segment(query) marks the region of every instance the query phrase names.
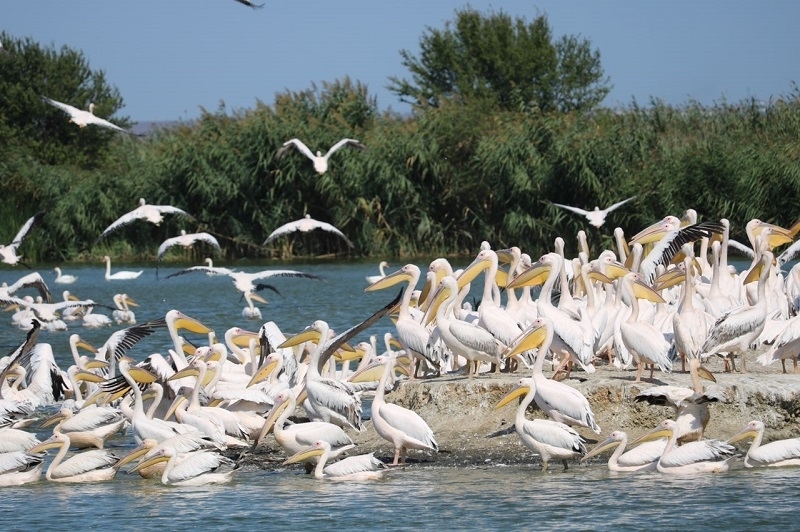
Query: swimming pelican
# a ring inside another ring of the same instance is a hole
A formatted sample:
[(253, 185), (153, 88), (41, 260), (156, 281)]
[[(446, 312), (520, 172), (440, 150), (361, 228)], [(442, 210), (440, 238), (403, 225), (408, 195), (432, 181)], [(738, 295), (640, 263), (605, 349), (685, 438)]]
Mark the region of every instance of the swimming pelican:
[(331, 453), (330, 444), (320, 439), (308, 448), (295, 454), (286, 460), (283, 464), (290, 464), (308, 460), (314, 457), (319, 457), (314, 473), (314, 478), (320, 480), (345, 481), (357, 481), (376, 480), (381, 478), (386, 469), (385, 464), (374, 457), (373, 453), (366, 454), (349, 457), (330, 465), (325, 466)]
[(635, 398), (635, 402), (646, 402), (651, 405), (670, 406), (674, 409), (676, 425), (676, 438), (679, 444), (702, 439), (704, 431), (710, 419), (710, 413), (708, 409), (709, 402), (728, 401), (728, 397), (722, 387), (698, 392), (693, 389), (678, 386), (664, 385), (650, 387), (638, 393)]
[(60, 449), (48, 467), (45, 476), (47, 480), (59, 482), (94, 482), (112, 480), (118, 470), (112, 467), (117, 461), (116, 457), (108, 450), (95, 449), (75, 454), (66, 460), (64, 460), (70, 446), (70, 437), (64, 433), (56, 433), (48, 439), (30, 449), (30, 453), (41, 452), (53, 448)]
[(337, 235), (345, 241), (350, 248), (354, 247), (353, 243), (338, 229), (329, 223), (318, 221), (314, 219), (307, 213), (304, 217), (298, 220), (284, 224), (273, 231), (261, 245), (265, 245), (279, 237), (296, 231), (303, 232), (308, 232), (316, 229), (320, 229)]
[(13, 486), (17, 486), (37, 481), (40, 479), (43, 466), (43, 458), (39, 455), (31, 454), (25, 451), (14, 451), (8, 452), (0, 453), (0, 487)]
[(556, 203), (552, 203), (555, 205), (586, 217), (590, 224), (598, 228), (603, 225), (608, 214), (630, 201), (639, 196), (634, 196), (613, 204), (605, 209), (601, 210), (596, 205), (593, 211), (589, 211), (567, 205)]
[(607, 466), (610, 471), (621, 472), (644, 471), (656, 470), (658, 461), (663, 453), (667, 440), (663, 439), (643, 443), (625, 452), (628, 439), (627, 434), (623, 431), (613, 431), (607, 439), (597, 445), (580, 460), (585, 461), (613, 447), (615, 449), (608, 461)]
[(117, 324), (135, 324), (136, 320), (134, 312), (129, 309), (129, 306), (139, 306), (136, 302), (126, 294), (115, 294), (113, 300), (117, 308), (117, 309), (112, 312), (112, 316)]
[(13, 239), (10, 244), (4, 245), (0, 244), (0, 261), (13, 266), (20, 263), (27, 267), (25, 264), (20, 262), (21, 256), (17, 254), (17, 250), (30, 231), (39, 223), (46, 212), (40, 212), (28, 219), (23, 225)]
[(102, 259), (106, 264), (106, 269), (105, 278), (107, 281), (112, 280), (130, 280), (138, 278), (143, 272), (143, 269), (137, 272), (131, 271), (121, 271), (111, 274), (111, 258), (107, 255)]
[(800, 466), (800, 438), (793, 438), (774, 441), (761, 445), (765, 428), (764, 422), (753, 420), (746, 425), (741, 431), (728, 440), (729, 445), (748, 438), (754, 438), (745, 457), (744, 463), (745, 467), (765, 467)]
[(243, 295), (248, 305), (242, 309), (242, 316), (246, 319), (262, 319), (262, 317), (260, 309), (254, 305), (253, 301), (257, 301), (264, 304), (267, 304), (267, 300), (255, 293), (247, 292)]
[(139, 198), (139, 206), (135, 209), (121, 216), (106, 228), (97, 239), (98, 241), (117, 229), (138, 220), (144, 220), (159, 226), (163, 219), (163, 215), (168, 214), (173, 214), (192, 218), (191, 215), (179, 208), (168, 205), (153, 205), (147, 204), (144, 198)]
[[(533, 379), (525, 379), (527, 386), (525, 397), (520, 403), (516, 413), (515, 422), (515, 429), (524, 446), (540, 455), (543, 462), (542, 471), (546, 471), (550, 460), (553, 459), (562, 460), (565, 471), (568, 467), (567, 459), (584, 455), (586, 451), (584, 439), (573, 429), (563, 423), (545, 419), (526, 420), (525, 415), (526, 409), (534, 399), (536, 392), (536, 387)], [(504, 406), (520, 395), (516, 388), (508, 394), (495, 406), (495, 410)]]
[(735, 448), (724, 442), (717, 440), (699, 440), (676, 446), (677, 439), (676, 422), (671, 420), (664, 420), (656, 427), (638, 438), (633, 444), (665, 437), (669, 438), (662, 454), (657, 463), (657, 470), (662, 473), (683, 474), (724, 472), (728, 470), (731, 462), (734, 458)]
[(77, 281), (77, 277), (72, 275), (62, 274), (60, 267), (54, 267), (54, 271), (57, 275), (54, 281), (57, 284), (71, 284)]
[(185, 230), (181, 230), (181, 235), (166, 239), (161, 244), (158, 249), (157, 256), (157, 261), (161, 261), (167, 250), (174, 246), (178, 245), (189, 248), (197, 242), (204, 242), (221, 252), (221, 248), (216, 238), (207, 232), (193, 233), (187, 234)]
[(283, 144), (276, 154), (276, 158), (279, 159), (285, 155), (291, 148), (297, 148), (300, 152), (313, 161), (314, 169), (321, 175), (327, 171), (328, 167), (328, 160), (331, 155), (344, 146), (351, 146), (360, 150), (366, 150), (366, 146), (358, 140), (347, 138), (341, 140), (332, 146), (324, 156), (318, 150), (315, 156), (308, 147), (297, 138), (293, 138)]
[(94, 447), (102, 450), (105, 442), (116, 434), (122, 432), (127, 422), (118, 408), (95, 406), (81, 410), (76, 414), (71, 409), (61, 408), (57, 413), (43, 421), (40, 427), (45, 427), (57, 423), (53, 430), (54, 433), (63, 433), (70, 437), (70, 446), (78, 448)]
[[(148, 459), (139, 463), (132, 471), (137, 471), (148, 468), (161, 462), (167, 462), (161, 477), (161, 484), (179, 486), (199, 486), (224, 483), (230, 482), (236, 469), (235, 462), (215, 452), (204, 450), (194, 451), (187, 453), (180, 453), (175, 447), (163, 447), (158, 450)], [(222, 467), (226, 471), (219, 471)]]
[(385, 402), (384, 396), (386, 383), (389, 376), (393, 376), (396, 355), (389, 354), (386, 361), (384, 373), (381, 377), (371, 406), (373, 427), (379, 436), (393, 444), (395, 450), (394, 459), (392, 465), (398, 465), (398, 459), (405, 465), (407, 449), (417, 449), (439, 451), (432, 431), (426, 422), (416, 412), (394, 404)]
[(372, 284), (376, 282), (385, 277), (386, 277), (385, 268), (391, 267), (387, 261), (380, 261), (378, 266), (380, 275), (372, 275), (366, 276), (367, 283)]
[(43, 101), (69, 114), (70, 118), (69, 121), (83, 128), (89, 125), (93, 125), (122, 132), (131, 135), (135, 135), (134, 133), (118, 126), (109, 121), (94, 115), (95, 103), (89, 103), (89, 110), (85, 111), (72, 106), (49, 98), (41, 95)]

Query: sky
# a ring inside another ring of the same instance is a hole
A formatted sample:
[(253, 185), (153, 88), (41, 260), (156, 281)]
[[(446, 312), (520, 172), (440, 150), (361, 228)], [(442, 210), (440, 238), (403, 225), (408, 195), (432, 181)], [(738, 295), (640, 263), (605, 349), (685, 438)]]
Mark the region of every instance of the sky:
[(367, 85), (381, 108), (408, 113), (409, 107), (386, 89), (390, 76), (409, 77), (399, 52), (404, 49), (418, 55), (420, 38), (428, 28), (441, 28), (467, 5), (482, 12), (500, 11), (532, 21), (539, 14), (547, 14), (554, 35), (570, 34), (585, 37), (601, 54), (601, 62), (613, 87), (603, 104), (610, 107), (647, 104), (653, 97), (677, 106), (693, 99), (705, 105), (754, 97), (765, 102), (791, 92), (795, 81), (800, 81), (800, 2), (764, 0), (730, 0), (717, 2), (697, 0), (648, 1), (644, 0), (561, 0), (470, 2), (439, 0), (346, 0), (264, 1), (263, 9), (253, 10), (232, 0), (133, 0), (125, 2), (102, 0), (40, 0), (7, 2), (3, 5), (0, 28), (14, 37), (30, 37), (44, 45), (67, 45), (84, 53), (92, 69), (105, 71), (108, 81), (120, 90), (126, 106), (117, 113), (136, 122), (190, 120), (199, 116), (203, 109), (215, 112), (223, 101), (228, 111), (253, 108), (258, 100), (272, 106), (276, 93), (304, 90), (348, 76)]

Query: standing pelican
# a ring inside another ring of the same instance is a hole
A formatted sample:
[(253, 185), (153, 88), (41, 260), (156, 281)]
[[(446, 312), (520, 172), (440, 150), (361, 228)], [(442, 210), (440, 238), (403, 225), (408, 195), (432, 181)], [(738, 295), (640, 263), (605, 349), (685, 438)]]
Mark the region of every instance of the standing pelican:
[(794, 438), (779, 440), (762, 445), (765, 426), (763, 422), (754, 419), (746, 425), (741, 431), (728, 440), (730, 444), (749, 438), (754, 438), (745, 457), (744, 463), (745, 467), (765, 467), (800, 466), (800, 438)]
[(605, 209), (601, 210), (596, 205), (593, 211), (589, 211), (579, 208), (557, 203), (552, 203), (555, 205), (586, 217), (590, 224), (598, 228), (603, 225), (608, 214), (630, 201), (636, 198), (638, 196), (634, 196), (613, 204)]
[(262, 244), (265, 245), (279, 237), (296, 231), (303, 232), (309, 232), (313, 230), (318, 229), (337, 235), (345, 241), (350, 248), (354, 247), (353, 244), (341, 231), (331, 224), (313, 219), (308, 213), (301, 219), (282, 225), (270, 233), (270, 234)]
[(95, 449), (78, 453), (64, 460), (70, 446), (70, 439), (67, 434), (58, 432), (48, 439), (30, 449), (29, 453), (37, 453), (53, 448), (59, 448), (58, 453), (47, 468), (46, 476), (47, 480), (59, 482), (94, 482), (112, 480), (115, 476), (118, 469), (111, 467), (117, 462), (117, 458), (108, 450)]
[(297, 138), (293, 138), (283, 144), (276, 154), (276, 158), (279, 159), (285, 155), (290, 149), (295, 148), (307, 157), (313, 161), (314, 169), (321, 175), (327, 171), (328, 167), (328, 160), (331, 155), (344, 146), (351, 146), (360, 150), (366, 150), (366, 145), (355, 139), (345, 138), (339, 141), (330, 148), (324, 156), (319, 150), (314, 154), (308, 147)]
[(17, 254), (17, 250), (30, 231), (39, 223), (46, 212), (40, 212), (28, 219), (23, 225), (12, 240), (10, 244), (4, 245), (0, 244), (0, 261), (7, 264), (14, 266), (20, 262), (21, 256)]
[(731, 462), (734, 458), (733, 454), (735, 450), (730, 444), (717, 440), (699, 440), (676, 446), (677, 439), (676, 422), (671, 420), (664, 420), (657, 427), (641, 436), (632, 443), (648, 441), (664, 437), (669, 438), (662, 454), (657, 463), (657, 470), (662, 473), (684, 474), (689, 473), (707, 473), (724, 472), (728, 470)]
[(608, 461), (607, 466), (610, 471), (621, 472), (644, 471), (656, 470), (658, 461), (661, 456), (667, 441), (664, 439), (643, 443), (625, 452), (628, 439), (627, 434), (623, 431), (613, 431), (606, 440), (598, 444), (581, 459), (585, 461), (613, 447), (615, 449)]
[(168, 205), (153, 205), (147, 204), (144, 198), (140, 198), (138, 207), (120, 217), (106, 228), (96, 240), (99, 240), (116, 230), (137, 220), (144, 220), (154, 224), (159, 225), (163, 219), (163, 215), (168, 214), (173, 214), (187, 217), (191, 217), (191, 215), (179, 208)]
[(319, 457), (314, 473), (314, 477), (319, 480), (348, 481), (360, 481), (380, 479), (385, 471), (385, 465), (374, 457), (374, 453), (364, 454), (346, 458), (330, 465), (325, 466), (331, 452), (330, 444), (320, 439), (310, 447), (299, 452), (287, 459), (283, 464), (290, 464), (308, 460), (314, 457)]

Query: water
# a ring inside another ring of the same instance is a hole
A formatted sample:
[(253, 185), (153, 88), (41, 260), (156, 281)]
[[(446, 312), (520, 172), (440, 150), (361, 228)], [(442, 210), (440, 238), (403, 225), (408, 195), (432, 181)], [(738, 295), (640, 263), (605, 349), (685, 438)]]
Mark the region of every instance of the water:
[[(67, 520), (70, 529), (93, 529), (189, 528), (223, 530), (261, 525), (276, 529), (316, 529), (327, 527), (341, 529), (575, 529), (664, 530), (682, 527), (735, 530), (774, 529), (793, 526), (797, 469), (757, 470), (736, 469), (724, 474), (672, 478), (658, 473), (613, 474), (603, 466), (573, 464), (567, 472), (557, 467), (544, 475), (534, 466), (450, 468), (411, 468), (390, 472), (382, 481), (366, 483), (318, 482), (294, 468), (275, 471), (240, 471), (230, 485), (174, 489), (121, 472), (113, 482), (78, 486), (45, 482), (3, 490), (0, 502), (0, 526), (6, 530), (44, 529)], [(191, 274), (156, 282), (155, 271), (148, 266), (138, 280), (106, 282), (103, 269), (95, 266), (67, 266), (64, 272), (79, 276), (77, 283), (64, 286), (76, 295), (110, 304), (113, 294), (124, 291), (142, 305), (134, 309), (139, 323), (159, 317), (174, 307), (214, 328), (221, 335), (231, 325), (256, 331), (261, 321), (249, 322), (241, 318), (242, 301), (228, 278)], [(377, 272), (376, 263), (323, 263), (293, 264), (289, 267), (322, 276), (325, 280), (274, 279), (283, 296), (265, 292), (270, 304), (261, 306), (264, 320), (273, 320), (286, 332), (297, 332), (316, 319), (324, 319), (339, 331), (362, 320), (397, 295), (394, 290), (364, 294), (365, 276)], [(98, 346), (120, 325), (95, 331), (72, 323), (68, 332), (41, 332), (40, 341), (51, 343), (61, 366), (71, 364), (67, 337), (74, 331)], [(169, 345), (168, 335), (158, 332), (131, 350), (130, 355), (139, 361), (153, 351), (165, 352)], [(0, 344), (7, 352), (24, 340), (25, 333), (10, 326), (10, 315), (0, 314)], [(112, 439), (109, 446), (121, 455), (132, 447), (131, 437)], [(357, 339), (394, 329), (386, 317)], [(0, 282), (12, 282), (27, 272), (21, 269), (0, 271)], [(39, 270), (55, 294), (64, 288), (51, 282), (54, 276), (48, 268)], [(263, 266), (248, 264), (239, 268), (255, 272)], [(114, 271), (141, 268), (114, 264)], [(178, 268), (161, 268), (162, 277)], [(206, 338), (190, 338), (202, 343)]]

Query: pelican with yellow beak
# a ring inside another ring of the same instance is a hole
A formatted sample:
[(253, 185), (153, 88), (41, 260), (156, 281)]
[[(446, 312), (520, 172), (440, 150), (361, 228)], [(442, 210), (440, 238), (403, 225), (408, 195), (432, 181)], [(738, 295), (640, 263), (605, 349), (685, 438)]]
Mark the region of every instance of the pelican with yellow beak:
[(657, 427), (634, 440), (634, 444), (666, 437), (668, 441), (657, 464), (657, 470), (662, 473), (679, 474), (708, 473), (724, 472), (728, 470), (734, 457), (735, 448), (724, 442), (717, 440), (699, 440), (676, 446), (678, 432), (676, 431), (677, 423), (671, 420), (664, 420)]
[(741, 431), (729, 439), (728, 443), (732, 444), (749, 438), (753, 438), (744, 460), (745, 467), (771, 467), (800, 466), (800, 438), (792, 438), (774, 441), (762, 445), (765, 428), (764, 422), (753, 420), (748, 423)]
[(55, 433), (52, 437), (29, 449), (29, 453), (34, 454), (54, 448), (60, 449), (48, 467), (45, 476), (49, 481), (73, 483), (95, 482), (112, 480), (116, 475), (117, 469), (112, 466), (117, 462), (117, 458), (110, 452), (106, 450), (95, 449), (78, 453), (64, 460), (70, 446), (70, 437), (63, 433)]
[(608, 470), (616, 472), (628, 472), (656, 470), (658, 461), (662, 454), (667, 442), (666, 439), (645, 442), (627, 451), (628, 435), (623, 431), (613, 431), (608, 438), (597, 445), (580, 460), (586, 461), (610, 449), (615, 448), (607, 463)]
[(315, 442), (309, 447), (295, 454), (286, 460), (284, 464), (291, 464), (305, 461), (316, 458), (318, 460), (314, 472), (315, 479), (321, 480), (344, 481), (361, 481), (376, 480), (381, 479), (387, 467), (371, 453), (346, 458), (330, 465), (326, 465), (331, 453), (330, 444), (322, 439)]
[(204, 450), (194, 451), (187, 453), (181, 453), (173, 447), (163, 447), (155, 452), (152, 457), (139, 463), (133, 470), (137, 472), (142, 469), (146, 469), (162, 462), (167, 462), (160, 479), (162, 484), (177, 486), (202, 486), (210, 484), (220, 484), (230, 482), (236, 469), (233, 461), (215, 452)]

